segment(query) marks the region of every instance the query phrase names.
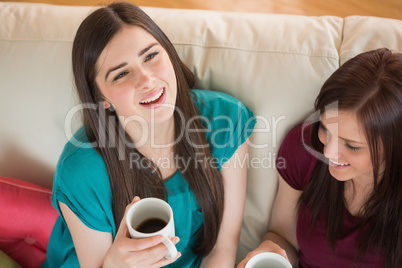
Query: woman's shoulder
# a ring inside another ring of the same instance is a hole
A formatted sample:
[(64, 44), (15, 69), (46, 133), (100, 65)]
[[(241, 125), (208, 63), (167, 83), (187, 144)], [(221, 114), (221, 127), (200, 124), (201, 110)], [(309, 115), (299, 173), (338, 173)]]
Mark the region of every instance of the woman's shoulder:
[(76, 131), (74, 135), (70, 138), (64, 147), (60, 157), (59, 162), (67, 163), (74, 162), (80, 162), (84, 159), (96, 161), (103, 161), (101, 157), (96, 150), (96, 146), (98, 146), (96, 142), (91, 143), (88, 139), (84, 127), (82, 127)]
[(251, 134), (256, 123), (256, 119), (251, 111), (241, 102), (234, 97), (222, 92), (207, 90), (192, 90), (192, 95), (195, 106), (197, 107), (200, 118), (205, 128), (205, 136), (211, 147), (211, 151), (214, 158), (218, 160), (220, 164), (222, 164), (233, 156), (234, 153), (240, 145), (244, 143)]
[(212, 101), (213, 102), (232, 102), (236, 103), (240, 101), (234, 97), (226, 93), (220, 91), (201, 89), (193, 89), (190, 91), (205, 102), (207, 103)]
[(277, 156), (277, 168), (279, 173), (289, 185), (298, 190), (302, 190), (309, 180), (314, 169), (317, 163), (317, 159), (310, 152), (312, 149), (310, 143), (310, 136), (311, 126), (307, 126), (303, 124), (299, 124), (289, 131), (282, 143)]
[[(102, 158), (95, 148), (98, 144), (89, 142), (87, 136), (86, 136), (84, 127), (82, 127), (72, 136), (66, 144), (61, 154), (56, 168), (55, 179), (55, 184), (58, 180), (62, 180), (66, 183), (77, 185), (78, 184), (83, 184), (96, 176), (99, 180), (107, 174), (105, 164)], [(87, 181), (86, 178), (90, 178)]]
[(208, 90), (193, 89), (191, 91), (193, 96), (193, 100), (198, 109), (206, 108), (213, 111), (218, 110), (229, 109), (229, 111), (234, 110), (249, 110), (241, 101), (234, 97), (230, 95), (223, 92)]
[(295, 151), (300, 151), (300, 153), (306, 153), (305, 146), (309, 146), (310, 142), (310, 137), (311, 125), (298, 124), (289, 131), (286, 135), (282, 143), (281, 147), (288, 148)]
[(249, 108), (244, 105), (241, 101), (230, 95), (222, 92), (209, 90), (204, 90), (194, 89), (190, 92), (192, 92), (193, 101), (198, 110), (199, 114), (204, 118), (202, 119), (219, 124), (224, 122), (228, 122), (232, 123), (241, 120), (247, 121), (250, 120), (252, 124), (255, 120), (253, 113)]

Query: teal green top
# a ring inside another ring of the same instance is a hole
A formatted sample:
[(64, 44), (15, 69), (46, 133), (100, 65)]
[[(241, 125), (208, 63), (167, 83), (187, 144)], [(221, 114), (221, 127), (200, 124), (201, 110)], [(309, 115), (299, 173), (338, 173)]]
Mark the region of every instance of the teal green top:
[[(55, 173), (52, 199), (53, 205), (59, 212), (59, 216), (53, 229), (48, 245), (47, 258), (42, 267), (80, 267), (69, 230), (58, 206), (58, 201), (66, 204), (73, 213), (88, 227), (98, 231), (111, 233), (115, 238), (116, 230), (112, 209), (111, 194), (108, 174), (103, 159), (89, 143), (82, 127), (66, 145), (60, 157)], [(233, 97), (223, 93), (205, 90), (192, 90), (193, 100), (198, 110), (206, 130), (205, 135), (211, 147), (212, 156), (219, 170), (224, 163), (229, 160), (237, 149), (249, 136), (252, 132), (255, 124), (255, 119), (251, 111)], [(182, 255), (178, 260), (166, 267), (199, 267), (201, 259), (191, 251), (197, 239), (195, 234), (203, 225), (203, 216), (194, 194), (181, 174), (178, 170), (165, 184), (168, 195), (168, 202), (172, 207), (174, 215), (176, 236), (180, 237), (180, 242), (176, 245), (177, 249)], [(87, 142), (78, 144), (73, 141), (82, 140), (83, 136)]]

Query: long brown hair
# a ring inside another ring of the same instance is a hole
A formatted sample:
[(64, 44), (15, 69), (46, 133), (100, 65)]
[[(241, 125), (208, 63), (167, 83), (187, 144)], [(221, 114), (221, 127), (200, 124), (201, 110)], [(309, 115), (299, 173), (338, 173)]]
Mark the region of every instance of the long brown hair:
[[(401, 218), (402, 206), (402, 54), (394, 53), (384, 48), (360, 54), (348, 61), (335, 72), (324, 84), (315, 102), (315, 110), (322, 114), (327, 106), (337, 102), (339, 110), (355, 112), (364, 132), (369, 145), (373, 169), (374, 181), (373, 191), (359, 212), (361, 225), (356, 246), (355, 262), (358, 262), (360, 255), (377, 248), (386, 259), (386, 267), (402, 267), (402, 222)], [(304, 204), (311, 214), (311, 226), (319, 217), (324, 216), (327, 230), (327, 240), (334, 251), (336, 242), (342, 235), (344, 204), (344, 183), (333, 178), (329, 172), (328, 166), (325, 162), (318, 161), (310, 181), (304, 190), (298, 203)], [(323, 153), (323, 145), (318, 138), (319, 123), (315, 123), (311, 130), (311, 142), (314, 149)], [(385, 171), (381, 175), (379, 168), (382, 160), (385, 167)], [(379, 152), (382, 146), (382, 159)]]
[[(89, 15), (81, 24), (74, 40), (72, 54), (73, 73), (80, 100), (84, 104), (98, 104), (102, 102), (102, 96), (95, 82), (96, 72), (95, 65), (101, 52), (113, 37), (126, 25), (140, 26), (153, 36), (168, 53), (176, 75), (178, 93), (174, 115), (175, 127), (175, 137), (178, 142), (174, 147), (174, 154), (182, 159), (191, 160), (189, 167), (195, 168), (187, 168), (179, 162), (177, 167), (185, 178), (195, 195), (203, 214), (204, 225), (198, 236), (197, 244), (193, 251), (200, 256), (205, 256), (212, 250), (217, 238), (223, 214), (223, 185), (222, 178), (217, 168), (209, 165), (197, 165), (197, 156), (202, 155), (207, 159), (211, 159), (211, 152), (209, 147), (191, 145), (209, 145), (202, 131), (187, 131), (187, 122), (192, 122), (191, 129), (203, 129), (203, 125), (199, 119), (197, 109), (193, 103), (189, 89), (194, 85), (194, 76), (180, 59), (172, 44), (155, 22), (138, 7), (130, 3), (120, 2), (98, 9)], [(133, 145), (120, 124), (116, 114), (113, 110), (105, 109), (99, 106), (98, 109), (87, 109), (83, 111), (84, 124), (88, 140), (97, 144), (95, 148), (103, 158), (108, 172), (111, 187), (112, 199), (112, 205), (116, 230), (118, 229), (126, 207), (136, 195), (142, 198), (152, 196), (167, 200), (167, 195), (163, 179), (159, 170), (153, 162), (141, 154)], [(139, 168), (132, 165), (130, 158), (134, 155), (139, 158), (139, 163), (148, 163)], [(177, 138), (184, 131), (187, 138)]]

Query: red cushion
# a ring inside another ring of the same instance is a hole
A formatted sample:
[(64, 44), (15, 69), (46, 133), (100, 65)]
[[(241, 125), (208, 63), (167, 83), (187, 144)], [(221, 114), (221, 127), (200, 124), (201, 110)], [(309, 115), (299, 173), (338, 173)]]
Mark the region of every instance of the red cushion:
[(45, 260), (48, 241), (54, 224), (58, 215), (57, 211), (51, 206), (51, 189), (46, 188), (27, 182), (10, 178), (0, 177), (0, 213), (1, 217), (0, 224), (0, 249), (24, 267), (40, 267)]

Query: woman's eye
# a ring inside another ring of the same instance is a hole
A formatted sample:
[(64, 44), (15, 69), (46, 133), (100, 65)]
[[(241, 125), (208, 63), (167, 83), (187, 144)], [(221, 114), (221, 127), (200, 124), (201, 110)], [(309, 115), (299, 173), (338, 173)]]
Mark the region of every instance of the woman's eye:
[(345, 142), (346, 147), (351, 150), (353, 151), (357, 151), (361, 148), (359, 147), (351, 146), (350, 144), (346, 143)]
[(158, 54), (159, 54), (159, 52), (155, 52), (150, 54), (146, 57), (145, 61), (148, 61), (152, 59)]
[(123, 72), (119, 74), (115, 77), (114, 77), (113, 81), (115, 81), (123, 77), (127, 74), (127, 72)]

